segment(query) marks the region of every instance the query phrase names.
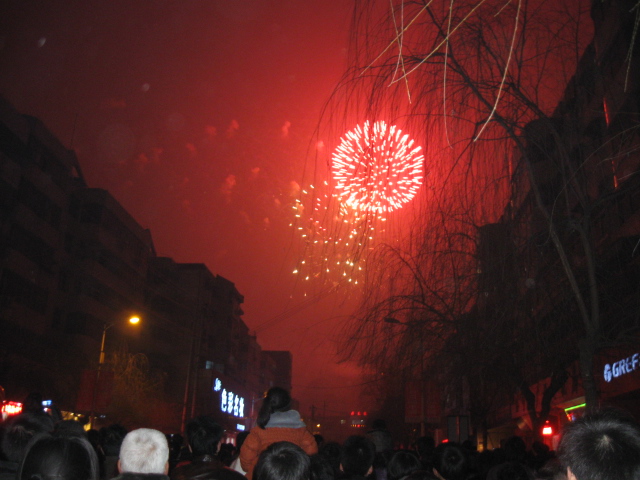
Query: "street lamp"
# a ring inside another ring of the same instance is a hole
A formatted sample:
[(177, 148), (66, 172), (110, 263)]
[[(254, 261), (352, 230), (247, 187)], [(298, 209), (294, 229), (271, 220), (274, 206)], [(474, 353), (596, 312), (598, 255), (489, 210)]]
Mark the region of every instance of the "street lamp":
[[(420, 434), (422, 438), (426, 435), (425, 416), (425, 388), (424, 381), (425, 383), (424, 372), (424, 359), (421, 351), (420, 354)], [(385, 317), (383, 320), (385, 323), (402, 325), (405, 327), (410, 328), (414, 322), (403, 322), (395, 318), (391, 317)]]
[[(105, 359), (105, 343), (107, 330), (115, 324), (113, 323), (105, 323), (103, 327), (98, 367), (96, 375), (96, 380), (94, 385), (89, 420), (89, 429), (93, 428), (95, 416), (95, 407), (98, 385), (99, 385), (102, 367)], [(140, 323), (140, 317), (136, 315), (132, 315), (128, 320), (129, 324), (136, 325)]]

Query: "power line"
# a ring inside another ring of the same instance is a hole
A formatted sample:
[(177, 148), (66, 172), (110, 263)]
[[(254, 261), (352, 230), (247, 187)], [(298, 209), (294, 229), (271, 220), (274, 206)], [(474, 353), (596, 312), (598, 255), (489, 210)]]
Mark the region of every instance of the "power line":
[(336, 291), (339, 285), (339, 284), (327, 289), (321, 291), (303, 301), (276, 315), (255, 327), (255, 332), (257, 333), (293, 316), (293, 315), (302, 311), (317, 303), (321, 300), (329, 296)]
[(354, 388), (362, 386), (367, 385), (381, 381), (380, 377), (372, 380), (366, 381), (358, 384), (348, 385), (333, 386), (317, 385), (306, 385), (292, 384), (292, 387), (300, 388), (321, 389), (327, 390), (338, 389)]

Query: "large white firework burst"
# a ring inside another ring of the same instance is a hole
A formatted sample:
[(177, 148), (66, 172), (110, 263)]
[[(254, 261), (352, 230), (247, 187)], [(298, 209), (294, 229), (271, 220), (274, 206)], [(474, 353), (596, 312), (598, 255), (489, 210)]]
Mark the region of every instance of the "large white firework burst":
[(420, 146), (414, 146), (414, 141), (394, 125), (388, 126), (384, 121), (377, 121), (372, 126), (368, 120), (363, 126), (359, 125), (344, 136), (333, 154), (332, 165), (332, 176), (336, 183), (335, 194), (341, 203), (352, 208), (382, 214), (399, 209), (414, 198), (422, 183), (424, 174), (424, 159)]

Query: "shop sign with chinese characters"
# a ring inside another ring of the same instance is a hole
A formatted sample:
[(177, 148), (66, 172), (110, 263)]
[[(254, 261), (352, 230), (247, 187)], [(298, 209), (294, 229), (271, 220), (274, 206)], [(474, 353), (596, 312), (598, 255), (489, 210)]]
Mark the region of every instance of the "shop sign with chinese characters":
[(222, 382), (219, 378), (216, 378), (213, 386), (213, 390), (220, 393), (220, 410), (225, 413), (238, 417), (244, 417), (244, 410), (245, 402), (244, 398), (223, 387)]

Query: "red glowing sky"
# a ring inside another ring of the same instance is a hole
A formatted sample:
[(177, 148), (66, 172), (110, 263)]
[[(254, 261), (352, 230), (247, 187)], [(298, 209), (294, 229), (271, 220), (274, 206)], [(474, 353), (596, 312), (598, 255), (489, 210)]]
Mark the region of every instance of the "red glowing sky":
[(183, 262), (205, 262), (212, 272), (232, 280), (245, 298), (245, 320), (265, 349), (290, 349), (294, 356), (294, 395), (301, 400), (304, 415), (312, 404), (336, 414), (361, 407), (357, 400), (359, 371), (353, 364), (335, 364), (335, 333), (349, 310), (342, 292), (313, 304), (297, 294), (292, 272), (297, 256), (287, 205), (295, 193), (292, 182), (302, 183), (313, 131), (320, 117), (320, 110), (344, 70), (351, 2), (324, 0), (169, 1), (152, 2), (64, 0), (42, 1), (3, 2), (0, 14), (0, 91), (20, 112), (39, 117), (66, 146), (77, 151), (88, 185), (108, 189), (143, 227), (150, 228), (158, 254)]

